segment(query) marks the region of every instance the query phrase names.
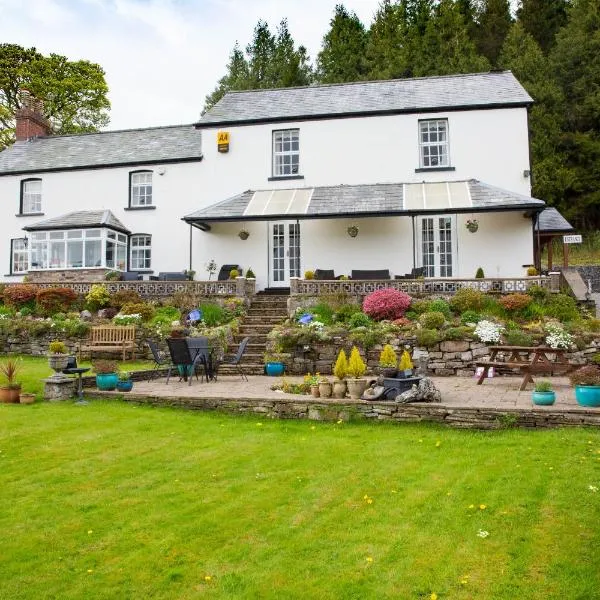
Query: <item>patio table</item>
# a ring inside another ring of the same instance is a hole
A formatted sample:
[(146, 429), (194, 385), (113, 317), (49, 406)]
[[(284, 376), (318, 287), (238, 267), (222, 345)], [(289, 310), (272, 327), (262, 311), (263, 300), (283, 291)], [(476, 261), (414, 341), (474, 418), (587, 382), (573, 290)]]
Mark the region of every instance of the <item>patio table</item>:
[[(489, 361), (476, 361), (476, 367), (483, 367), (476, 384), (481, 385), (485, 379), (490, 367), (507, 367), (519, 369), (524, 376), (519, 389), (523, 392), (529, 382), (534, 383), (532, 373), (543, 373), (552, 375), (559, 371), (566, 373), (574, 367), (565, 360), (565, 349), (555, 348), (544, 346), (489, 346), (491, 352)], [(498, 354), (503, 354), (503, 360), (497, 360)]]
[(194, 361), (200, 355), (200, 361), (204, 367), (205, 377), (207, 382), (210, 380), (216, 380), (213, 365), (213, 352), (210, 346), (208, 337), (203, 336), (198, 337), (187, 337), (186, 340), (191, 356)]

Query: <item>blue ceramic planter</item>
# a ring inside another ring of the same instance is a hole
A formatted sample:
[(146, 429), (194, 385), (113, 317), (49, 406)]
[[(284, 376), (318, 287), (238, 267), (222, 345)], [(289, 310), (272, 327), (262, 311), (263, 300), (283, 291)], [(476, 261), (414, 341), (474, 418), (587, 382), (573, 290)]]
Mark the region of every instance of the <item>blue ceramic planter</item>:
[(269, 376), (280, 376), (284, 373), (284, 369), (285, 365), (281, 362), (267, 362), (265, 366), (266, 374)]
[(133, 381), (131, 380), (119, 380), (117, 383), (117, 389), (118, 391), (127, 392), (131, 391), (133, 387)]
[(98, 389), (102, 391), (111, 391), (116, 389), (118, 380), (118, 375), (115, 373), (103, 373), (96, 375), (96, 384)]
[(600, 386), (575, 386), (575, 397), (577, 402), (580, 406), (591, 407), (600, 407)]
[(556, 395), (554, 391), (542, 392), (534, 391), (532, 394), (532, 398), (533, 404), (538, 405), (553, 405), (556, 399)]

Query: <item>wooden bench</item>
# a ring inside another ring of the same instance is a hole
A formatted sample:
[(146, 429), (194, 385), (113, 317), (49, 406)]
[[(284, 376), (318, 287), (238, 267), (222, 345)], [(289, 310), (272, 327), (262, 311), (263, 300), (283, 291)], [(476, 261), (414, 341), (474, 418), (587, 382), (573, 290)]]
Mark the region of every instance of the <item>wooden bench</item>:
[(81, 360), (81, 353), (90, 351), (90, 360), (94, 351), (107, 352), (121, 351), (123, 360), (126, 360), (127, 352), (131, 352), (131, 358), (134, 359), (135, 343), (135, 325), (120, 326), (106, 325), (100, 326), (93, 326), (90, 331), (90, 335), (88, 339), (80, 343), (78, 350), (79, 360)]
[[(476, 367), (483, 367), (476, 384), (481, 385), (485, 379), (490, 367), (508, 368), (517, 369), (524, 375), (520, 388), (521, 391), (525, 390), (528, 383), (534, 383), (533, 374), (542, 374), (553, 375), (559, 372), (563, 374), (568, 372), (574, 367), (567, 362), (564, 357), (566, 350), (540, 346), (535, 347), (515, 346), (490, 346), (491, 353), (489, 361), (479, 361), (475, 362)], [(503, 356), (509, 354), (507, 360), (497, 360), (497, 356), (500, 352)]]

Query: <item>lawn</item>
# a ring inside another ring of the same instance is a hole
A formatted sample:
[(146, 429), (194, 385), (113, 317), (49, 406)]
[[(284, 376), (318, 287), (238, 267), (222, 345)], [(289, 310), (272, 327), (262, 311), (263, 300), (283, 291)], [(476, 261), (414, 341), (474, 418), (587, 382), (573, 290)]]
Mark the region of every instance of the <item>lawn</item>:
[(598, 598), (600, 587), (600, 490), (600, 431), (579, 429), (481, 432), (459, 431), (427, 425), (331, 424), (295, 421), (279, 421), (134, 406), (119, 402), (94, 400), (87, 406), (68, 404), (0, 405), (0, 530), (2, 534), (0, 599), (113, 599), (120, 598), (311, 599), (417, 598), (498, 599)]

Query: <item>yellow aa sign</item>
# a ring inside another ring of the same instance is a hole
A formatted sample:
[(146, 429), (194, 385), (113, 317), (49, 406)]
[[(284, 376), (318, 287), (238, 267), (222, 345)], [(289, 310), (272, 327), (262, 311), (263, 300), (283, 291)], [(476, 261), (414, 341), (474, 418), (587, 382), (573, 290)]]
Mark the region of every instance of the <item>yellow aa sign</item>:
[(229, 148), (229, 144), (230, 136), (228, 131), (217, 131), (217, 142), (218, 152), (224, 153), (228, 152)]

